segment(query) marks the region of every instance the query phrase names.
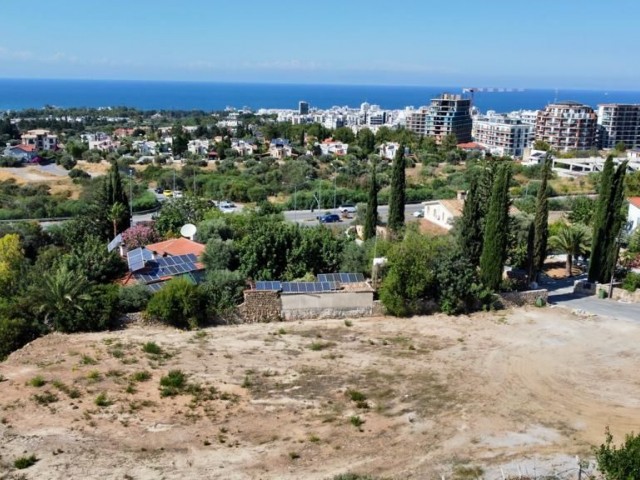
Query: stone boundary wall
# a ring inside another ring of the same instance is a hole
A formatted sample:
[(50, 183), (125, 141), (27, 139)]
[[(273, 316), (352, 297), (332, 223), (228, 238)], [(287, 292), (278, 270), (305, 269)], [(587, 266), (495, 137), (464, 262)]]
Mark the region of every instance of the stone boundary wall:
[(597, 293), (598, 287), (603, 287), (595, 282), (590, 282), (583, 280), (579, 280), (574, 283), (574, 293), (584, 295), (596, 295)]
[(514, 307), (518, 307), (526, 305), (535, 305), (536, 300), (539, 298), (543, 298), (546, 304), (548, 297), (548, 290), (544, 289), (540, 289), (536, 290), (531, 290), (519, 292), (505, 292), (498, 294), (498, 295), (506, 308)]
[[(612, 294), (612, 300), (620, 300), (625, 302), (640, 303), (640, 289), (638, 289), (634, 292), (630, 292), (624, 289), (620, 288), (614, 286)], [(608, 285), (607, 287), (607, 293), (608, 291)]]
[(244, 303), (237, 308), (243, 323), (253, 323), (279, 321), (282, 319), (281, 314), (281, 304), (278, 292), (270, 291), (244, 290)]

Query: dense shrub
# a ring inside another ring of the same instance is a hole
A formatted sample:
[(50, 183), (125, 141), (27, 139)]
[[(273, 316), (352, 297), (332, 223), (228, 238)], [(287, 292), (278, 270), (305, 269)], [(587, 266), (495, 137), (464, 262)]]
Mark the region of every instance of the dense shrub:
[(161, 290), (154, 294), (147, 306), (147, 313), (151, 316), (163, 322), (179, 328), (189, 329), (196, 328), (206, 320), (206, 307), (204, 298), (198, 286), (183, 278), (174, 278), (168, 282)]
[(606, 480), (636, 480), (640, 478), (640, 435), (628, 434), (625, 439), (625, 442), (618, 447), (613, 443), (613, 438), (607, 427), (605, 443), (595, 450), (595, 455), (599, 470), (603, 473)]
[(640, 288), (640, 273), (629, 272), (626, 276), (621, 287), (630, 292), (634, 292), (636, 289)]
[(126, 313), (144, 311), (151, 297), (151, 291), (144, 285), (136, 285), (129, 287), (121, 287), (119, 290), (119, 307), (121, 312)]

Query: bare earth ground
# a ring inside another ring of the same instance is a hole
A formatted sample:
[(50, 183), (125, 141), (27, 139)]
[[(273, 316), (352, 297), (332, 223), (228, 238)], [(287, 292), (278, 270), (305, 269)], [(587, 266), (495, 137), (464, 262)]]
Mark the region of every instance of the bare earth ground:
[[(0, 478), (64, 479), (75, 478), (121, 479), (125, 478), (324, 479), (345, 472), (365, 473), (386, 478), (474, 478), (483, 470), (485, 478), (501, 478), (500, 466), (507, 475), (560, 472), (576, 468), (575, 455), (589, 456), (591, 446), (602, 442), (607, 424), (619, 442), (627, 432), (640, 430), (639, 328), (633, 324), (601, 318), (579, 318), (562, 309), (545, 308), (451, 317), (440, 315), (407, 319), (382, 318), (310, 321), (218, 327), (196, 332), (182, 332), (158, 326), (133, 326), (122, 331), (73, 335), (53, 334), (31, 343), (0, 365)], [(190, 393), (161, 398), (159, 379), (173, 368), (189, 373)], [(21, 472), (13, 469), (14, 459), (34, 453), (40, 461)], [(141, 345), (152, 340), (163, 349), (160, 355), (144, 354)], [(130, 381), (132, 373), (147, 371), (152, 377), (146, 381)], [(27, 384), (39, 374), (46, 383), (39, 387)], [(106, 406), (97, 406), (94, 399), (104, 391)]]

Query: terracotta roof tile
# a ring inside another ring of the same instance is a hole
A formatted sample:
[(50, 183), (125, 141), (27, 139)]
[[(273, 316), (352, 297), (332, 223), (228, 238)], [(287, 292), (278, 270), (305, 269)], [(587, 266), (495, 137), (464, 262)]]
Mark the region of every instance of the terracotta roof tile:
[(205, 250), (205, 245), (199, 243), (185, 238), (176, 238), (145, 246), (147, 249), (158, 255), (167, 255), (174, 256), (179, 255), (194, 254), (199, 257)]
[(631, 197), (627, 200), (629, 200), (629, 203), (638, 208), (640, 208), (640, 197)]

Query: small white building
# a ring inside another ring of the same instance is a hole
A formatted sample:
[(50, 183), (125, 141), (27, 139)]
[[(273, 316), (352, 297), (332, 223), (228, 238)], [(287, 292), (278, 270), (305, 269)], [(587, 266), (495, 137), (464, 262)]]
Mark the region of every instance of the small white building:
[(271, 140), (268, 153), (272, 157), (278, 159), (283, 159), (291, 156), (293, 152), (288, 139), (277, 138)]
[(334, 141), (331, 139), (326, 139), (320, 144), (315, 144), (320, 146), (321, 151), (323, 155), (328, 155), (343, 156), (347, 154), (348, 149), (349, 145), (345, 143)]
[(464, 200), (459, 198), (455, 199), (437, 200), (424, 202), (424, 219), (434, 224), (447, 230), (451, 230), (453, 227), (455, 219), (462, 215), (464, 204)]
[(206, 155), (209, 150), (209, 144), (210, 146), (209, 140), (203, 139), (205, 140), (198, 139), (194, 140), (189, 140), (187, 148), (189, 153), (196, 155)]
[(631, 197), (627, 200), (629, 201), (629, 205), (627, 221), (631, 224), (631, 231), (635, 230), (640, 224), (640, 197)]
[(391, 142), (385, 142), (380, 145), (379, 150), (379, 154), (381, 158), (393, 160), (396, 154), (399, 147), (399, 143)]

